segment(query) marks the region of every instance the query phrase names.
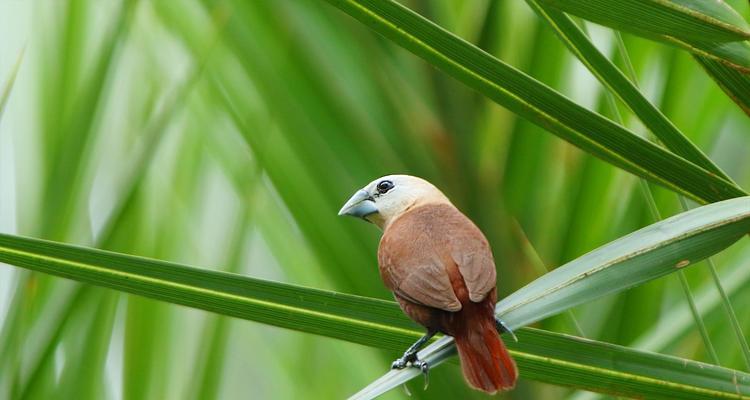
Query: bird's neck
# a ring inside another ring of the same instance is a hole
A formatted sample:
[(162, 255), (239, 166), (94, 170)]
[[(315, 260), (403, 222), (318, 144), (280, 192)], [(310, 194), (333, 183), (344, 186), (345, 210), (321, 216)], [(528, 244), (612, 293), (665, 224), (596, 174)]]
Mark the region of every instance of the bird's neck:
[(372, 219), (368, 219), (380, 228), (384, 232), (397, 220), (403, 216), (416, 209), (424, 206), (439, 205), (444, 204), (453, 205), (446, 197), (442, 196), (443, 197), (435, 197), (415, 199), (407, 205), (399, 212), (389, 217), (385, 218), (379, 214), (374, 214)]

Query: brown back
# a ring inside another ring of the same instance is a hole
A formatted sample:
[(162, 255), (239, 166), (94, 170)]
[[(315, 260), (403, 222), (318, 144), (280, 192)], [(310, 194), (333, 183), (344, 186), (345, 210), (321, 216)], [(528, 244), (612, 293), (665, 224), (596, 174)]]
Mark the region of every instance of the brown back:
[(451, 204), (424, 204), (408, 210), (387, 226), (380, 243), (378, 255), (381, 276), (387, 287), (397, 295), (418, 304), (454, 312), (461, 310), (464, 299), (459, 299), (450, 278), (450, 270), (457, 266), (467, 288), (469, 299), (473, 302), (481, 302), (495, 287), (496, 272), (492, 254), (486, 239), (480, 230), (465, 216)]

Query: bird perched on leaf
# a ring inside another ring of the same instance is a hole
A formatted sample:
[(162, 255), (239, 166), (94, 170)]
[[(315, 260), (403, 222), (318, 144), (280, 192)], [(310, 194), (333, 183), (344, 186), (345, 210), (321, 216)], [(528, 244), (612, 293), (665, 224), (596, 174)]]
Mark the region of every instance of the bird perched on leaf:
[(383, 232), (378, 251), (379, 268), (381, 277), (407, 315), (426, 329), (426, 334), (407, 350), (402, 357), (393, 362), (392, 368), (399, 369), (410, 367), (420, 368), (426, 376), (430, 366), (416, 356), (419, 349), (438, 332), (452, 336), (455, 340), (464, 376), (471, 387), (490, 393), (511, 389), (517, 380), (517, 368), (497, 332), (510, 331), (493, 315), (496, 298), (496, 271), (493, 256), (486, 239), (476, 225), (457, 209), (439, 189), (423, 179), (406, 175), (391, 175), (377, 179), (355, 193), (338, 213), (362, 218), (382, 228)]

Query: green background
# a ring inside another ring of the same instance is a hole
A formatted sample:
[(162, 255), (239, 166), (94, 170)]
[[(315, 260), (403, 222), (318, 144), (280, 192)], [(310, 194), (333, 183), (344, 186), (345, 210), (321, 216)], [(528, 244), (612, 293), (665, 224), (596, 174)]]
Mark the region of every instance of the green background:
[[(378, 176), (397, 172), (422, 176), (439, 186), (487, 235), (497, 260), (499, 296), (507, 295), (550, 269), (653, 222), (636, 178), (581, 151), (486, 99), (325, 3), (313, 0), (255, 1), (22, 1), (2, 0), (0, 12), (0, 95), (11, 79), (23, 49), (19, 70), (0, 115), (0, 230), (354, 294), (390, 299), (378, 276), (375, 255), (379, 234), (375, 227), (335, 214), (352, 192)], [(353, 393), (386, 371), (396, 353), (223, 317), (92, 287), (82, 290), (72, 282), (0, 266), (0, 320), (2, 324), (0, 396), (136, 399), (235, 398), (340, 398)], [(405, 5), (590, 109), (615, 119), (598, 82), (523, 1), (408, 1)], [(750, 188), (750, 121), (685, 51), (624, 34), (642, 92), (743, 188)], [(710, 362), (696, 327), (673, 322), (687, 307), (676, 275), (572, 310), (586, 337)], [(722, 365), (744, 369), (739, 349), (720, 306), (710, 307), (711, 286), (702, 264), (686, 270)], [(750, 248), (747, 238), (714, 258), (745, 329), (750, 328), (750, 293), (747, 289)], [(433, 370), (430, 388), (422, 393), (419, 380), (409, 385), (415, 398), (484, 398), (466, 388), (455, 363)], [(522, 379), (506, 399), (584, 397), (580, 392)], [(611, 30), (588, 24), (594, 43), (622, 67)], [(681, 211), (675, 193), (650, 185), (663, 216)], [(565, 314), (535, 325), (556, 332), (577, 333)], [(643, 126), (619, 103), (626, 126), (646, 136)], [(748, 2), (728, 1), (745, 17), (750, 12)], [(385, 398), (404, 398), (404, 392), (396, 389)]]

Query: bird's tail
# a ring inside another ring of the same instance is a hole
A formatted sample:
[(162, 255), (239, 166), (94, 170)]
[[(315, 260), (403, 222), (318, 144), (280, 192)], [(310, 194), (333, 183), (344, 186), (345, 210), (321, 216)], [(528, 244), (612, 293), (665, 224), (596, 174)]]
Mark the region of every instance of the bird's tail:
[(470, 386), (482, 391), (493, 394), (499, 391), (508, 390), (514, 387), (517, 377), (517, 369), (515, 364), (498, 334), (493, 320), (485, 319), (480, 324), (457, 334), (454, 338), (458, 351), (464, 376)]

